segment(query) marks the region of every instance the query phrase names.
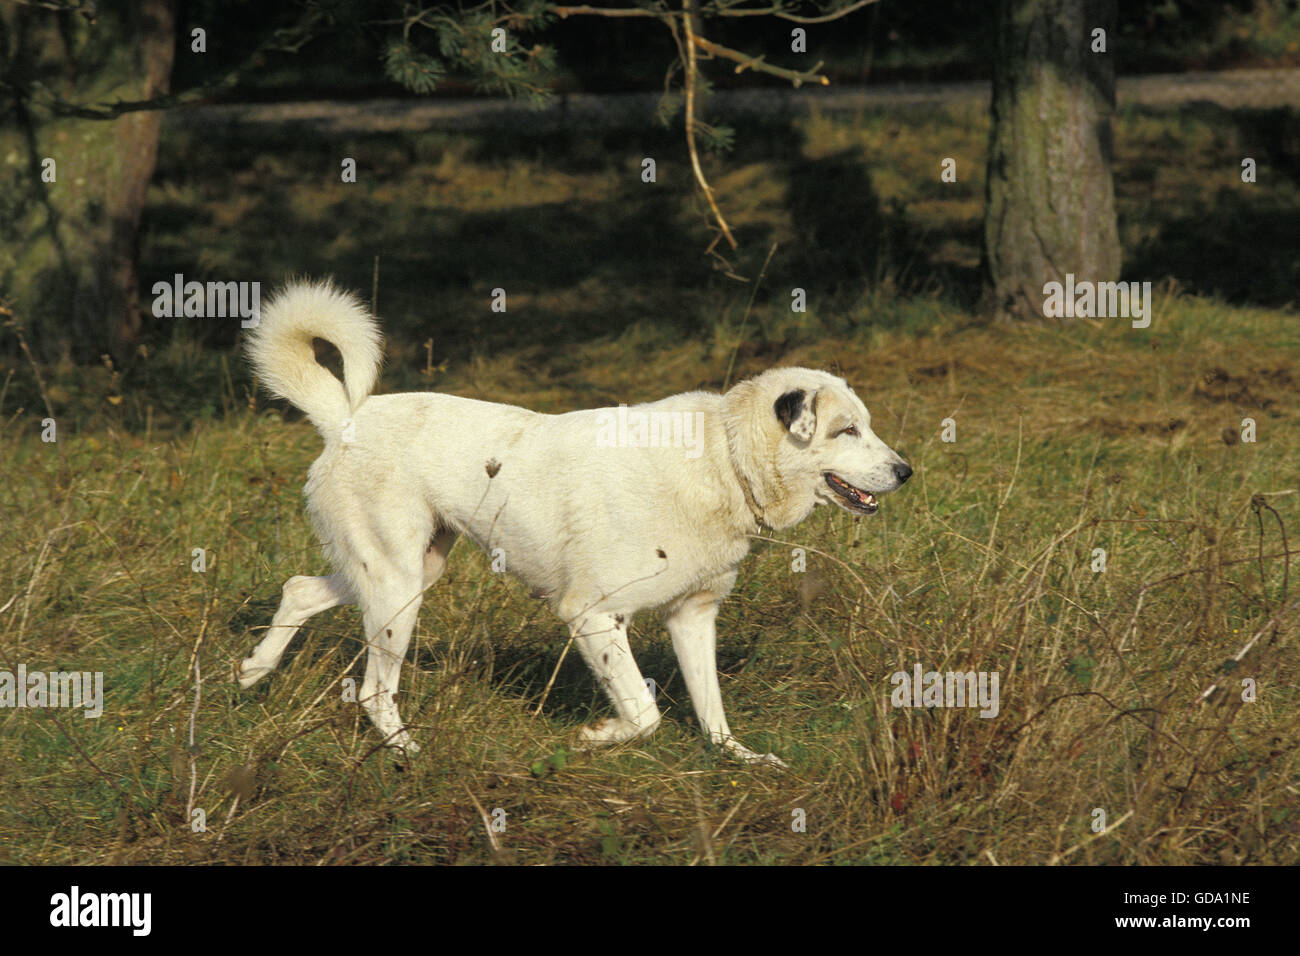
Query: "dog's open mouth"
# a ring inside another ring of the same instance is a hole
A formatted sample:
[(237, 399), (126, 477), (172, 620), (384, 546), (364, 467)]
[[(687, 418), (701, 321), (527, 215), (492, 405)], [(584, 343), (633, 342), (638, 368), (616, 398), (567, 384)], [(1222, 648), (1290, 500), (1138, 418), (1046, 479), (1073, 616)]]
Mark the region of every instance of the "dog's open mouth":
[(825, 472), (824, 476), (826, 483), (835, 493), (837, 497), (836, 503), (853, 512), (867, 515), (874, 514), (878, 508), (878, 503), (874, 494), (858, 488), (846, 482), (833, 473)]

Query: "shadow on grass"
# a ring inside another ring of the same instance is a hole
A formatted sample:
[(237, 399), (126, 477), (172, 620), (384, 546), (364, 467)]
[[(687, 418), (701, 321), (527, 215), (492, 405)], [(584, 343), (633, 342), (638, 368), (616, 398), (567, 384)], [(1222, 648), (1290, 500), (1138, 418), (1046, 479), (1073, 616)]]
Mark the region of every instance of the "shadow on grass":
[[(667, 341), (710, 336), (720, 319), (736, 323), (748, 292), (705, 253), (713, 234), (675, 126), (531, 133), (517, 128), (476, 134), (404, 133), (334, 139), (300, 128), (179, 133), (167, 140), (146, 216), (141, 274), (147, 306), (151, 282), (180, 273), (190, 278), (260, 280), (266, 295), (290, 275), (331, 276), (368, 299), (378, 258), (378, 309), (389, 341), (390, 383), (419, 383), (414, 364), (424, 365), (422, 343), (433, 338), (436, 359), (461, 364), (476, 355), (529, 354), (549, 375), (568, 374), (579, 344), (643, 327)], [(945, 218), (882, 195), (860, 149), (825, 153), (800, 121), (738, 120), (733, 152), (705, 158), (714, 182), (735, 171), (750, 184), (722, 197), (743, 245), (728, 257), (737, 273), (756, 277), (774, 237), (785, 236), (763, 282), (740, 358), (784, 354), (787, 336), (806, 334), (801, 316), (790, 322), (790, 290), (803, 287), (812, 306), (805, 325), (830, 335), (855, 334), (868, 295), (873, 326), (915, 329), (930, 321), (931, 310), (907, 307), (908, 296), (936, 297), (970, 308), (978, 299), (980, 225), (966, 216), (959, 228), (926, 226)], [(1240, 143), (1261, 163), (1259, 187), (1207, 193), (1200, 180), (1226, 162), (1221, 155), (1202, 155), (1176, 201), (1140, 201), (1184, 134), (1173, 126), (1140, 157), (1116, 170), (1117, 188), (1137, 200), (1149, 238), (1127, 255), (1126, 279), (1176, 277), (1187, 290), (1270, 306), (1294, 300), (1300, 281), (1300, 165), (1295, 111), (1222, 111), (1204, 122), (1237, 124)], [(237, 321), (150, 320), (151, 352), (175, 340), (200, 345), (181, 363), (140, 373), (125, 359), (124, 389), (149, 393), (129, 406), (152, 404), (182, 422), (201, 417), (232, 373), (239, 389), (248, 387), (247, 371), (234, 355)], [(356, 186), (336, 183), (333, 155), (357, 155), (362, 176)], [(646, 155), (659, 158), (659, 182), (642, 183), (639, 164)], [(494, 289), (506, 290), (508, 312), (490, 311)], [(220, 350), (229, 360), (229, 373), (206, 350)]]
[[(1296, 302), (1300, 276), (1300, 112), (1285, 109), (1228, 111), (1211, 104), (1196, 104), (1187, 111), (1219, 126), (1234, 125), (1241, 153), (1257, 161), (1257, 183), (1247, 189), (1206, 184), (1189, 191), (1194, 198), (1175, 209), (1166, 206), (1155, 235), (1126, 256), (1124, 279), (1147, 280), (1171, 276), (1189, 293), (1218, 296), (1231, 303), (1277, 306)], [(1138, 167), (1135, 178), (1152, 181), (1156, 175), (1149, 162)], [(1239, 178), (1242, 169), (1236, 166), (1223, 171), (1226, 177)]]
[(1217, 296), (1233, 304), (1279, 306), (1296, 302), (1300, 281), (1300, 201), (1279, 202), (1276, 196), (1245, 198), (1238, 191), (1220, 190), (1202, 209), (1165, 222), (1153, 239), (1136, 249), (1125, 265), (1123, 278), (1138, 280), (1167, 275), (1174, 276), (1189, 293)]
[[(467, 654), (464, 634), (453, 643), (435, 629), (427, 609), (422, 615), (421, 636), (404, 661), (402, 686), (410, 693), (409, 670), (412, 665), (431, 674), (447, 674), (451, 680), (482, 683), (531, 712), (545, 693), (544, 715), (559, 728), (581, 725), (615, 713), (575, 648), (563, 655), (568, 633), (561, 622), (544, 613), (533, 619), (533, 637), (498, 644), (492, 637), (473, 638), (474, 649)], [(241, 699), (263, 699), (296, 668), (311, 670), (323, 665), (323, 677), (331, 682), (349, 676), (361, 682), (366, 666), (360, 611), (353, 605), (324, 612), (308, 621), (289, 644), (277, 668), (250, 689), (237, 691)], [(633, 651), (642, 673), (656, 682), (660, 706), (679, 720), (694, 713), (669, 640), (649, 616), (642, 616), (634, 626)], [(227, 623), (233, 664), (249, 655), (263, 638), (279, 604), (279, 590), (267, 587), (266, 596), (243, 603)], [(722, 673), (739, 667), (749, 654), (747, 641), (724, 643), (717, 653)], [(411, 721), (429, 701), (428, 697), (408, 697), (402, 705), (404, 717)], [(491, 633), (495, 611), (489, 610), (483, 617), (484, 627)], [(555, 681), (548, 693), (546, 687), (554, 674)], [(501, 609), (513, 607), (503, 601)], [(341, 668), (352, 662), (346, 673)]]
[[(363, 185), (343, 193), (322, 187), (319, 205), (296, 213), (289, 196), (303, 169), (317, 170), (321, 149), (339, 152), (339, 144), (317, 143), (309, 133), (249, 135), (232, 129), (228, 153), (244, 162), (197, 171), (181, 159), (197, 146), (181, 147), (159, 171), (160, 181), (210, 194), (231, 191), (248, 208), (234, 229), (217, 229), (207, 202), (156, 201), (146, 212), (150, 257), (141, 275), (260, 279), (266, 292), (291, 274), (329, 275), (366, 296), (371, 289), (375, 256), (380, 259), (379, 308), (390, 338), (417, 342), (433, 335), (445, 356), (461, 360), (472, 353), (559, 346), (617, 334), (638, 322), (675, 336), (709, 329), (722, 301), (734, 298), (739, 285), (722, 277), (705, 251), (712, 233), (689, 173), (678, 129), (652, 129), (530, 134), (506, 131), (477, 136), (450, 175), (463, 190), (486, 167), (520, 163), (526, 169), (592, 176), (593, 198), (539, 202), (530, 197), (527, 177), (505, 187), (482, 176), (490, 208), (467, 209), (403, 180), (416, 162), (438, 154), (451, 137), (371, 136), (362, 141), (391, 189)], [(773, 161), (787, 183), (785, 202), (797, 239), (783, 245), (765, 284), (786, 304), (791, 286), (803, 287), (830, 309), (844, 310), (887, 275), (897, 288), (920, 289), (943, 267), (932, 262), (925, 243), (898, 203), (884, 210), (865, 166), (850, 151), (815, 160), (804, 159), (804, 132), (787, 122), (746, 124), (732, 153), (709, 162), (716, 170)], [(773, 227), (760, 222), (739, 230), (746, 243), (731, 259), (739, 271), (757, 276)], [(206, 345), (225, 349), (235, 344), (236, 322), (189, 326)], [(641, 156), (660, 157), (660, 182), (646, 185), (637, 173)], [(490, 311), (492, 289), (507, 290), (506, 315)], [(222, 248), (217, 259), (205, 235), (217, 231)], [(258, 163), (273, 155), (271, 172)], [(155, 324), (158, 337), (172, 326)]]

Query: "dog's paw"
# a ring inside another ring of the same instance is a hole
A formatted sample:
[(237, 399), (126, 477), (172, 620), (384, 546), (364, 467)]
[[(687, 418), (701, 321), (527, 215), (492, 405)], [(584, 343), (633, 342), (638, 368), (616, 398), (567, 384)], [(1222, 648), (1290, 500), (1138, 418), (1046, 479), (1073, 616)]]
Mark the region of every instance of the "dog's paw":
[(248, 689), (273, 670), (273, 667), (260, 663), (255, 658), (246, 658), (236, 668), (236, 677), (241, 689)]
[(398, 756), (404, 755), (407, 757), (411, 757), (419, 753), (420, 749), (419, 745), (415, 743), (410, 734), (405, 728), (401, 728), (386, 736), (383, 742), (383, 746), (387, 747)]

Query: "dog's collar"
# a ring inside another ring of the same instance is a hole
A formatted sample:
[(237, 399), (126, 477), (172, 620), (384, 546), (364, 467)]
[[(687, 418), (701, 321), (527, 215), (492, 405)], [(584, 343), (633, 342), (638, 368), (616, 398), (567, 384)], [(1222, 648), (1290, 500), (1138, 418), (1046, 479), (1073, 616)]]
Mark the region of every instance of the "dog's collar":
[(728, 463), (737, 482), (742, 492), (745, 502), (755, 521), (758, 531), (774, 531), (773, 527), (767, 522), (764, 509), (758, 502), (749, 483), (736, 463), (735, 452), (737, 441), (735, 426), (728, 416), (724, 415), (723, 420), (724, 432), (726, 436), (727, 454)]
[(773, 530), (766, 520), (764, 510), (758, 503), (749, 484), (736, 466), (729, 449), (728, 459), (733, 471), (742, 491), (745, 501), (755, 520), (760, 531), (769, 531)]

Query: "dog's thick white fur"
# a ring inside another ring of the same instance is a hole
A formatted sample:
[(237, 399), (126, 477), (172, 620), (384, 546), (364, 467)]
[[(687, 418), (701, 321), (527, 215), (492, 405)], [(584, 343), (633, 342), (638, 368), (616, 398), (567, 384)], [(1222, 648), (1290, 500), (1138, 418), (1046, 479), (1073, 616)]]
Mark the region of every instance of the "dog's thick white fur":
[[(541, 414), (523, 408), (433, 393), (371, 395), (382, 358), (378, 324), (355, 299), (326, 282), (292, 284), (266, 305), (247, 345), (252, 364), (266, 388), (302, 409), (324, 437), (324, 447), (305, 483), (309, 515), (337, 573), (327, 577), (291, 577), (265, 637), (237, 671), (244, 689), (274, 669), (297, 630), (312, 614), (353, 602), (361, 607), (369, 651), (360, 698), (386, 743), (415, 751), (393, 698), (424, 590), (439, 579), (456, 536), (465, 533), (548, 601), (611, 700), (617, 716), (581, 730), (580, 741), (588, 746), (632, 740), (653, 733), (662, 718), (632, 656), (627, 633), (635, 611), (661, 611), (700, 725), (711, 740), (743, 760), (781, 763), (774, 755), (756, 755), (733, 737), (724, 714), (715, 660), (715, 617), (758, 530), (787, 528), (803, 520), (818, 503), (833, 503), (859, 515), (875, 513), (877, 495), (896, 489), (911, 473), (910, 467), (871, 431), (869, 411), (843, 380), (824, 371), (778, 368), (737, 384), (724, 394), (693, 392), (634, 407)], [(690, 423), (692, 443), (647, 440), (647, 431), (612, 426), (620, 413), (630, 420)], [(342, 383), (314, 360), (313, 338), (331, 341), (343, 358)]]

